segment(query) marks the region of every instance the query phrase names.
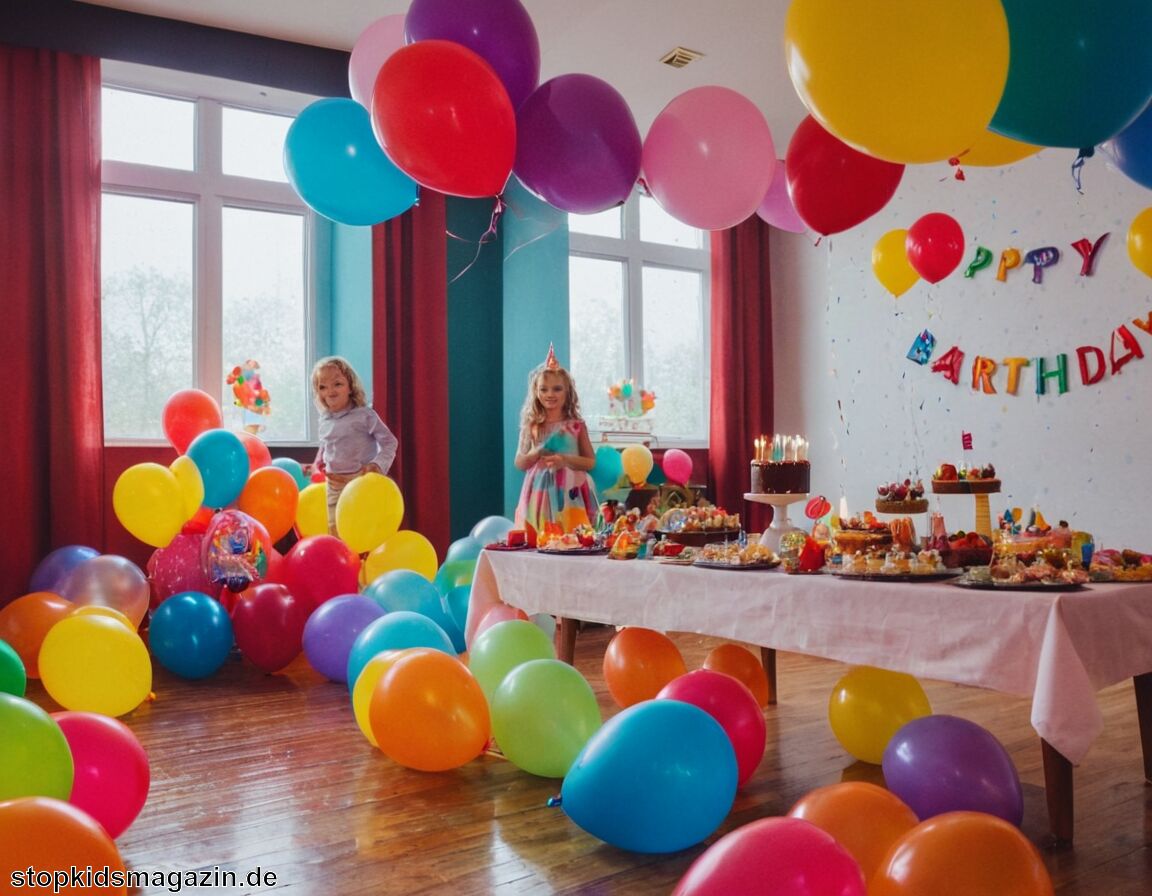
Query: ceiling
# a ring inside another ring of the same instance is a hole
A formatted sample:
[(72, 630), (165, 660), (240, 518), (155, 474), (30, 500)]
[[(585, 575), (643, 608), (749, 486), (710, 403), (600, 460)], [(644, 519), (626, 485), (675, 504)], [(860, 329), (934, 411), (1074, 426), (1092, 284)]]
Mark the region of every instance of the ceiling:
[[(627, 99), (642, 135), (662, 108), (681, 92), (701, 85), (721, 85), (736, 90), (757, 104), (770, 125), (779, 157), (783, 158), (789, 138), (806, 112), (790, 83), (784, 61), (783, 28), (788, 0), (522, 0), (535, 26), (541, 45), (541, 81), (566, 73), (588, 73), (609, 82)], [(364, 28), (380, 17), (405, 13), (411, 0), (122, 0), (84, 0), (97, 5), (349, 51)], [(660, 58), (677, 45), (700, 51), (704, 56), (679, 70), (659, 62)]]

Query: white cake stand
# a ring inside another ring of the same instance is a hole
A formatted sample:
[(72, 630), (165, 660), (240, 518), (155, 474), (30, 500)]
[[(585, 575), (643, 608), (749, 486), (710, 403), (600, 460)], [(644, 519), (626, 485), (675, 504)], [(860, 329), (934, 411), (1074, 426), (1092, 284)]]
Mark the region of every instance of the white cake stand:
[(773, 494), (745, 493), (744, 497), (747, 501), (772, 505), (774, 509), (772, 524), (763, 532), (760, 543), (778, 554), (781, 536), (790, 531), (804, 531), (797, 527), (793, 526), (788, 515), (788, 507), (792, 504), (804, 501), (808, 498), (808, 493), (784, 494)]

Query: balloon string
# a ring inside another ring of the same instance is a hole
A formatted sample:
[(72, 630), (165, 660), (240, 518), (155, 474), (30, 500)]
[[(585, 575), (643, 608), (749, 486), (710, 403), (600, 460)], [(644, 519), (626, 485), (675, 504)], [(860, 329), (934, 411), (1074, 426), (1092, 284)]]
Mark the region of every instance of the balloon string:
[(1071, 167), (1071, 171), (1075, 186), (1078, 193), (1083, 194), (1082, 185), (1082, 170), (1087, 159), (1092, 157), (1095, 152), (1094, 147), (1088, 147), (1080, 150), (1076, 158)]
[[(499, 221), (506, 206), (501, 196), (496, 196), (488, 228), (480, 236), (476, 242), (477, 246), (476, 251), (471, 261), (449, 281), (449, 284), (454, 283), (468, 271), (478, 261), (484, 245), (497, 238)], [(447, 237), (463, 242), (473, 242), (446, 230)]]

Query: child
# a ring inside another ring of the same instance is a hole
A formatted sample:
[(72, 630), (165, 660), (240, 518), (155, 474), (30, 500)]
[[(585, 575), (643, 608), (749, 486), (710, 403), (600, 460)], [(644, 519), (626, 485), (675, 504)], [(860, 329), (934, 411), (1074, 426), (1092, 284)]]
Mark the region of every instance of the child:
[(359, 377), (347, 361), (341, 357), (331, 356), (316, 361), (311, 377), (314, 401), (319, 410), (319, 448), (313, 467), (325, 475), (327, 486), (328, 529), (331, 535), (336, 535), (335, 509), (342, 490), (352, 480), (368, 472), (387, 473), (396, 455), (398, 443), (396, 438), (368, 403)]
[(551, 345), (545, 363), (531, 372), (528, 383), (528, 392), (522, 413), (520, 436), (515, 465), (525, 476), (515, 517), (518, 527), (528, 523), (539, 532), (547, 522), (558, 522), (566, 532), (581, 524), (590, 524), (596, 517), (598, 505), (588, 472), (594, 466), (595, 458), (586, 426), (580, 415), (579, 402), (571, 376), (557, 361)]

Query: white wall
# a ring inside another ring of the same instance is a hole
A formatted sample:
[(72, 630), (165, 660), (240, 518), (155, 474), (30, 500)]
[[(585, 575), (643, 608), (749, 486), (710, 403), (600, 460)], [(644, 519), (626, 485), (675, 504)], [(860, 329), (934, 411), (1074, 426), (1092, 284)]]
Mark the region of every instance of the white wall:
[[(1152, 336), (1132, 324), (1133, 317), (1148, 322), (1152, 308), (1152, 281), (1130, 263), (1125, 239), (1133, 217), (1152, 203), (1152, 193), (1127, 179), (1098, 153), (1084, 168), (1080, 195), (1070, 173), (1073, 150), (1050, 149), (1007, 168), (964, 167), (966, 181), (955, 180), (948, 165), (909, 166), (893, 200), (880, 213), (849, 231), (824, 238), (775, 232), (773, 247), (773, 304), (777, 430), (805, 434), (811, 442), (812, 488), (837, 504), (844, 495), (853, 513), (872, 508), (877, 483), (907, 475), (929, 477), (940, 462), (994, 463), (1004, 492), (991, 498), (993, 515), (1010, 506), (1038, 506), (1053, 526), (1061, 519), (1095, 534), (1097, 545), (1152, 550), (1146, 523), (1152, 418), (1147, 409), (1152, 387)], [(871, 246), (888, 230), (907, 227), (930, 211), (954, 216), (964, 229), (967, 251), (957, 270), (934, 286), (922, 281), (895, 300), (876, 279), (871, 269)], [(1023, 371), (1017, 395), (1006, 394), (1006, 368), (996, 371), (994, 396), (970, 388), (974, 357), (1046, 356), (1053, 365), (1059, 352), (1068, 354), (1068, 392), (1036, 395), (1034, 366)], [(1076, 348), (1092, 344), (1109, 356), (1113, 330), (1124, 324), (1146, 354), (1091, 387), (1082, 384)], [(904, 357), (916, 336), (925, 326), (938, 338), (933, 361), (955, 344), (966, 353), (959, 386)], [(1043, 285), (1031, 283), (1031, 265), (1012, 270), (1003, 284), (994, 278), (1004, 248), (1031, 249), (1051, 245), (1060, 248), (1060, 263), (1044, 271)], [(973, 500), (967, 496), (932, 496), (951, 530), (973, 527)], [(1092, 240), (1111, 232), (1096, 258), (1093, 276), (1080, 276), (1081, 256), (1069, 245), (1084, 236)], [(994, 264), (967, 280), (962, 274), (980, 244), (994, 252)], [(962, 452), (961, 431), (973, 433), (974, 451)]]

